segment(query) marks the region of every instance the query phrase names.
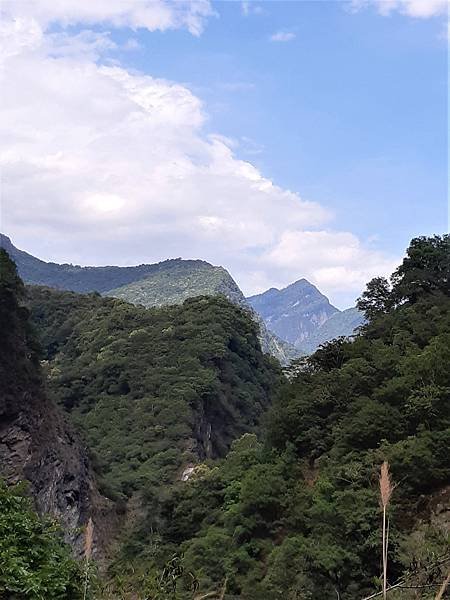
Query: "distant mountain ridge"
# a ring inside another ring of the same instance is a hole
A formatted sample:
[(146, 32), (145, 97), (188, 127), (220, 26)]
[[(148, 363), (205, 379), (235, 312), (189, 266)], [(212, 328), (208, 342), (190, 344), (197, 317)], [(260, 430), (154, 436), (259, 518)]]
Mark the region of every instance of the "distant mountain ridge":
[(297, 355), (295, 349), (268, 330), (262, 318), (250, 307), (241, 290), (226, 269), (201, 260), (170, 259), (157, 263), (126, 267), (113, 266), (93, 267), (84, 267), (68, 264), (60, 264), (43, 261), (15, 247), (8, 236), (0, 234), (0, 247), (4, 248), (15, 262), (20, 276), (28, 284), (47, 286), (58, 289), (83, 293), (98, 292), (103, 295), (117, 297), (134, 304), (141, 304), (146, 307), (180, 304), (188, 298), (199, 296), (212, 296), (223, 295), (231, 302), (251, 312), (260, 327), (260, 340), (263, 351), (273, 355), (284, 365)]
[(96, 292), (148, 307), (180, 304), (188, 298), (204, 295), (209, 296), (223, 295), (233, 303), (251, 312), (260, 327), (260, 341), (264, 352), (274, 355), (283, 365), (302, 354), (310, 354), (321, 344), (335, 337), (352, 335), (356, 327), (362, 324), (363, 318), (357, 309), (341, 311), (332, 305), (326, 296), (305, 279), (301, 279), (280, 290), (272, 288), (263, 293), (246, 298), (227, 270), (220, 266), (215, 266), (203, 260), (170, 259), (157, 263), (126, 267), (113, 266), (87, 267), (43, 261), (15, 247), (8, 236), (0, 234), (0, 244), (17, 264), (19, 274), (26, 283), (82, 293)]
[(321, 293), (316, 287), (305, 279), (301, 279), (280, 290), (276, 288), (271, 288), (264, 293), (248, 297), (247, 301), (263, 318), (267, 327), (279, 337), (291, 344), (302, 354), (311, 354), (320, 345), (329, 340), (341, 336), (350, 336), (363, 322), (363, 316), (355, 307), (342, 311), (332, 305), (326, 296)]

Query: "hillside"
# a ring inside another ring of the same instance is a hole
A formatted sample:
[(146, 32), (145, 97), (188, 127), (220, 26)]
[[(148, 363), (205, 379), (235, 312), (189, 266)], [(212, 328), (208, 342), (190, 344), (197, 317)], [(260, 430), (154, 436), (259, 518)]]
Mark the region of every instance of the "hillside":
[[(108, 266), (104, 267), (84, 267), (64, 264), (48, 263), (16, 248), (8, 237), (0, 234), (0, 247), (4, 248), (16, 263), (19, 274), (26, 284), (40, 285), (58, 289), (86, 293), (95, 291), (104, 295), (121, 298), (131, 303), (148, 307), (181, 304), (185, 299), (198, 296), (213, 296), (222, 295), (237, 305), (251, 310), (237, 284), (225, 269), (200, 260), (171, 259), (155, 264), (145, 264), (133, 267)], [(294, 348), (267, 329), (262, 319), (252, 311), (252, 316), (260, 327), (260, 339), (263, 350), (277, 358), (282, 364), (286, 364), (298, 355)]]
[(66, 421), (62, 413), (49, 398), (45, 389), (44, 377), (39, 362), (39, 348), (29, 321), (29, 314), (25, 307), (25, 290), (13, 264), (5, 251), (0, 249), (0, 328), (2, 333), (0, 348), (0, 476), (10, 485), (26, 479), (36, 508), (40, 514), (50, 515), (59, 519), (64, 527), (66, 539), (80, 551), (82, 543), (79, 529), (91, 515), (97, 523), (97, 542), (101, 536), (109, 506), (105, 499), (99, 495), (86, 451), (73, 429)]
[(29, 287), (29, 298), (31, 314), (48, 362), (48, 389), (55, 401), (66, 409), (88, 443), (101, 477), (104, 492), (115, 498), (131, 496), (135, 491), (151, 490), (181, 477), (183, 470), (202, 459), (223, 456), (234, 439), (246, 431), (255, 431), (280, 377), (276, 362), (262, 354), (257, 335), (257, 326), (245, 312), (221, 297), (187, 299), (183, 305), (149, 309), (134, 306), (120, 300), (51, 290), (47, 288)]
[(204, 295), (214, 296), (222, 295), (238, 305), (245, 305), (245, 299), (240, 289), (226, 270), (221, 267), (216, 267), (202, 261), (188, 261), (176, 260), (169, 264), (163, 263), (164, 267), (136, 282), (107, 291), (106, 295), (116, 297), (135, 304), (139, 304), (148, 307), (158, 307), (166, 305), (180, 304), (188, 298)]
[(317, 350), (318, 347), (327, 342), (342, 336), (347, 337), (352, 336), (364, 322), (364, 315), (356, 306), (343, 311), (339, 311), (334, 313), (316, 329), (311, 334), (302, 344), (302, 349), (306, 354), (310, 354)]
[[(3, 332), (1, 371), (3, 422), (17, 432), (16, 414), (29, 415), (38, 404), (41, 415), (24, 429), (38, 440), (40, 468), (30, 460), (41, 486), (76, 507), (81, 496), (64, 491), (74, 484), (73, 467), (81, 453), (72, 440), (69, 457), (58, 449), (66, 443), (64, 430), (54, 429), (55, 400), (68, 414), (86, 440), (103, 493), (113, 499), (125, 525), (98, 599), (145, 597), (166, 600), (188, 600), (199, 596), (264, 600), (289, 598), (354, 600), (380, 592), (381, 531), (378, 480), (381, 463), (388, 460), (394, 485), (388, 510), (389, 530), (388, 576), (398, 600), (433, 600), (447, 573), (449, 561), (450, 441), (450, 236), (414, 239), (402, 264), (388, 281), (379, 277), (370, 282), (357, 305), (368, 321), (354, 340), (335, 339), (299, 362), (290, 382), (281, 377), (277, 364), (261, 352), (256, 325), (249, 315), (222, 297), (199, 297), (174, 306), (147, 309), (112, 298), (30, 287), (28, 292), (33, 324), (43, 348), (45, 369), (42, 374), (23, 302), (23, 288), (5, 254), (0, 254), (9, 266), (0, 289), (0, 315)], [(79, 571), (66, 557), (55, 536), (32, 516), (14, 490), (0, 485), (0, 528), (21, 533), (10, 541), (24, 561), (40, 555), (46, 574), (55, 573), (54, 557), (61, 556), (63, 584), (75, 586), (71, 598), (82, 597)], [(13, 562), (7, 581), (28, 575)], [(42, 380), (46, 374), (48, 395), (44, 395)], [(25, 544), (24, 528), (34, 536)], [(52, 591), (48, 600), (65, 598)], [(39, 438), (40, 426), (51, 435)], [(96, 503), (84, 497), (89, 511)], [(25, 468), (16, 477), (29, 476)]]
[[(242, 436), (219, 466), (207, 466), (167, 499), (160, 518), (146, 524), (140, 535), (140, 548), (160, 540), (154, 563), (162, 565), (175, 551), (180, 553), (185, 571), (197, 573), (202, 590), (220, 589), (225, 580), (228, 597), (255, 600), (293, 598), (353, 600), (375, 594), (380, 588), (381, 537), (378, 480), (380, 465), (388, 459), (395, 485), (389, 508), (390, 532), (389, 583), (400, 582), (393, 599), (434, 599), (448, 571), (450, 522), (448, 508), (450, 489), (450, 466), (448, 448), (450, 437), (450, 263), (450, 236), (413, 239), (406, 259), (392, 277), (392, 285), (379, 278), (370, 283), (358, 306), (370, 320), (355, 341), (335, 340), (305, 360), (292, 382), (285, 385), (270, 409), (264, 443), (251, 435)], [(131, 544), (122, 565), (131, 560), (136, 547)], [(184, 583), (179, 579), (179, 599), (183, 597)]]
[(315, 351), (320, 345), (337, 337), (351, 335), (357, 327), (363, 323), (363, 317), (357, 309), (353, 308), (341, 311), (332, 305), (327, 298), (313, 285), (304, 279), (302, 279), (280, 290), (272, 288), (263, 293), (247, 298), (248, 303), (261, 315), (267, 327), (279, 337), (295, 347), (299, 354), (309, 354)]
[[(84, 293), (96, 291), (100, 293), (105, 293), (115, 289), (140, 280), (151, 275), (161, 276), (162, 281), (172, 272), (177, 276), (184, 272), (188, 277), (191, 272), (204, 272), (213, 267), (204, 261), (194, 260), (171, 259), (159, 263), (125, 267), (112, 266), (96, 267), (84, 267), (68, 264), (60, 264), (43, 261), (15, 247), (7, 236), (0, 234), (0, 247), (4, 248), (15, 262), (20, 276), (26, 284), (40, 285), (59, 289)], [(233, 288), (237, 286), (233, 281)]]

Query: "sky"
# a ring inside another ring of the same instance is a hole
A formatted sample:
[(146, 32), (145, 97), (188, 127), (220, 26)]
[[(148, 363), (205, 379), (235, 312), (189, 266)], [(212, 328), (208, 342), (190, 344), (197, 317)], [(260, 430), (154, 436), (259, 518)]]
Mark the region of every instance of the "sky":
[(45, 260), (87, 265), (138, 264), (177, 257), (200, 258), (227, 268), (247, 296), (306, 277), (342, 309), (353, 304), (371, 277), (390, 274), (402, 258), (411, 237), (444, 232), (448, 227), (447, 124), (447, 4), (445, 0), (249, 1), (92, 0), (80, 3), (76, 0), (3, 0), (1, 5), (0, 228), (19, 247)]

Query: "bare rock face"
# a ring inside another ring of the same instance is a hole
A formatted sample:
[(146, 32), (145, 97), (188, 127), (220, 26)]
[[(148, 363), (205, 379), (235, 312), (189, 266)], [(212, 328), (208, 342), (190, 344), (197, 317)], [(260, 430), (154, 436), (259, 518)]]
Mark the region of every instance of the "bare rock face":
[(38, 351), (28, 319), (28, 311), (23, 307), (24, 290), (13, 263), (6, 252), (0, 249), (0, 475), (9, 485), (24, 480), (29, 482), (29, 490), (39, 513), (55, 517), (62, 525), (66, 539), (73, 546), (76, 553), (81, 552), (83, 543), (83, 527), (91, 516), (94, 523), (97, 547), (100, 552), (104, 548), (111, 513), (110, 502), (101, 497), (97, 489), (86, 451), (80, 441), (59, 410), (46, 395), (43, 376), (38, 359)]
[(23, 392), (17, 403), (22, 407), (14, 414), (7, 414), (3, 412), (0, 416), (0, 476), (10, 485), (24, 480), (29, 482), (29, 490), (38, 512), (55, 518), (61, 523), (66, 539), (74, 548), (76, 554), (82, 553), (83, 543), (83, 527), (91, 516), (94, 522), (97, 552), (101, 555), (108, 541), (108, 531), (113, 525), (113, 513), (111, 503), (99, 494), (86, 452), (76, 435), (57, 408), (42, 394), (38, 392), (35, 396)]

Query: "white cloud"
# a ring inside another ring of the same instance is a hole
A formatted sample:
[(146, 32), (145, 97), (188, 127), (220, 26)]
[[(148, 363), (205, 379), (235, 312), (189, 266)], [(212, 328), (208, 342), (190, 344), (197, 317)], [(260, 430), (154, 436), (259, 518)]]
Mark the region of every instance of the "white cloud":
[(52, 0), (2, 0), (1, 9), (4, 18), (9, 16), (17, 19), (32, 18), (45, 29), (50, 24), (56, 22), (64, 26), (74, 25), (82, 23), (90, 25), (99, 24), (110, 25), (114, 27), (128, 27), (132, 29), (144, 28), (150, 31), (185, 28), (195, 35), (199, 35), (203, 30), (205, 19), (214, 13), (208, 0), (91, 0), (87, 1), (73, 0), (56, 1)]
[(232, 141), (220, 135), (206, 136), (202, 128), (208, 116), (200, 99), (183, 85), (128, 71), (116, 64), (103, 62), (104, 53), (114, 53), (114, 46), (106, 34), (83, 31), (71, 36), (67, 30), (57, 35), (46, 33), (41, 23), (54, 20), (49, 11), (46, 17), (25, 14), (8, 25), (9, 40), (2, 71), (2, 110), (0, 122), (0, 166), (3, 174), (1, 230), (12, 236), (17, 245), (49, 260), (87, 264), (132, 264), (162, 260), (168, 257), (202, 258), (229, 268), (247, 294), (261, 291), (265, 286), (286, 284), (305, 275), (336, 299), (343, 292), (348, 304), (372, 275), (389, 273), (393, 261), (372, 249), (350, 234), (325, 230), (333, 216), (322, 206), (272, 183), (251, 164), (236, 157)]
[(284, 31), (278, 31), (270, 36), (270, 41), (275, 42), (288, 42), (293, 40), (296, 36), (296, 34), (292, 32)]
[(353, 0), (351, 5), (354, 10), (358, 10), (364, 7), (373, 5), (381, 15), (388, 16), (394, 12), (398, 12), (407, 16), (418, 18), (428, 18), (448, 14), (448, 0)]
[(371, 248), (369, 244), (364, 245), (356, 236), (348, 232), (340, 232), (321, 230), (317, 231), (304, 231), (286, 230), (280, 237), (278, 243), (273, 245), (265, 255), (264, 260), (278, 269), (283, 281), (289, 272), (296, 268), (309, 280), (318, 286), (321, 290), (325, 290), (335, 298), (339, 298), (343, 290), (348, 293), (357, 295), (361, 290), (361, 281), (366, 282), (382, 273), (391, 273), (397, 264), (397, 260)]
[(242, 13), (245, 17), (252, 15), (266, 15), (267, 11), (260, 5), (253, 0), (243, 1), (241, 4), (241, 9)]

